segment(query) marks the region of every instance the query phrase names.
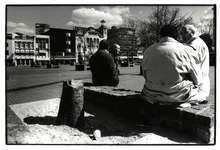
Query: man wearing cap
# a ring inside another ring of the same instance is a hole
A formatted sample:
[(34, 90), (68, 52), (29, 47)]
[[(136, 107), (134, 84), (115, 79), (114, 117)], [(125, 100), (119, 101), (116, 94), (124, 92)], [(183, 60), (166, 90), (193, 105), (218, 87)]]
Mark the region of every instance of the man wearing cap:
[(201, 98), (203, 94), (204, 96), (204, 101), (209, 95), (210, 91), (210, 87), (209, 68), (209, 50), (207, 46), (203, 40), (201, 39), (197, 33), (196, 28), (192, 25), (188, 25), (190, 24), (183, 26), (181, 30), (182, 41), (194, 48), (195, 52), (196, 52), (197, 56), (195, 59), (197, 64), (200, 66), (201, 74), (199, 75), (201, 79), (201, 81), (198, 86), (199, 88), (202, 92), (200, 92)]
[(94, 85), (99, 86), (116, 86), (119, 84), (119, 80), (118, 75), (115, 64), (113, 59), (109, 54), (107, 50), (108, 50), (108, 44), (107, 40), (102, 40), (100, 42), (98, 51), (93, 55), (91, 56), (90, 61), (90, 65), (92, 76), (92, 81)]

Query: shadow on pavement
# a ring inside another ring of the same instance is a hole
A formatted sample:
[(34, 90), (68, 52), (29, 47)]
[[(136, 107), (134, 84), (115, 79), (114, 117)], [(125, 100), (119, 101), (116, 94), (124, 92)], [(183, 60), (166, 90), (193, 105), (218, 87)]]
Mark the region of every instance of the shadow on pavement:
[[(101, 137), (108, 137), (110, 141), (113, 137), (122, 137), (135, 139), (139, 139), (143, 138), (145, 139), (149, 138), (153, 134), (160, 136), (165, 137), (170, 140), (174, 141), (181, 144), (185, 143), (195, 143), (199, 144), (204, 143), (199, 140), (189, 136), (187, 136), (181, 133), (178, 133), (169, 129), (165, 129), (160, 127), (161, 126), (148, 126), (135, 123), (107, 111), (98, 107), (91, 103), (86, 101), (84, 109), (85, 109), (85, 113), (84, 117), (85, 121), (85, 125), (82, 127), (77, 129), (82, 132), (83, 132), (89, 136), (90, 138), (94, 140), (93, 132), (96, 130), (100, 130), (101, 132)], [(51, 125), (61, 126), (56, 123), (57, 119), (58, 118), (53, 116), (37, 117), (30, 116), (23, 119), (24, 122), (28, 124), (50, 125)], [(160, 144), (164, 144), (166, 143), (162, 143)]]
[(33, 117), (32, 116), (24, 118), (24, 122), (28, 124), (32, 124), (47, 125), (56, 125), (56, 121), (57, 117), (48, 116), (42, 117)]

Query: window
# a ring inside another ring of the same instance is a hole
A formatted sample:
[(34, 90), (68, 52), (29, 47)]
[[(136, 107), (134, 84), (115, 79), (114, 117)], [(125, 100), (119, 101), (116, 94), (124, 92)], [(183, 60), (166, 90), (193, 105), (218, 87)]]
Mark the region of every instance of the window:
[(42, 49), (46, 49), (46, 43), (44, 41), (42, 44)]
[(23, 48), (23, 42), (19, 42), (19, 48)]
[(24, 43), (26, 49), (30, 48), (29, 47), (29, 43), (27, 42)]
[(30, 49), (33, 49), (33, 42), (31, 42), (30, 45)]
[(19, 44), (16, 40), (15, 44), (15, 48), (19, 48)]
[(78, 29), (77, 34), (82, 34), (82, 30), (80, 29)]
[[(36, 39), (36, 47), (42, 50), (44, 50), (48, 48), (47, 42), (48, 44), (48, 39)], [(38, 46), (37, 47), (37, 45), (38, 45)]]
[(22, 39), (26, 39), (26, 36), (24, 35), (22, 35)]
[(46, 57), (46, 53), (39, 53), (39, 56), (42, 57)]
[(40, 43), (38, 43), (38, 48), (41, 49), (42, 49), (42, 44)]

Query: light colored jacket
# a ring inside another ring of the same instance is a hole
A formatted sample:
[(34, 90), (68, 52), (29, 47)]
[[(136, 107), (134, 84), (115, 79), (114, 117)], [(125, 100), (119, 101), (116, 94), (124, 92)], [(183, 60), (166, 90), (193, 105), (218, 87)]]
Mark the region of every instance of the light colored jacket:
[(201, 82), (199, 77), (200, 71), (198, 64), (196, 63), (197, 59), (195, 51), (192, 47), (183, 44), (170, 37), (163, 37), (159, 42), (151, 46), (145, 50), (143, 59), (142, 64), (143, 75), (145, 79), (145, 84), (141, 93), (141, 96), (146, 100), (151, 103), (159, 102), (166, 103), (181, 103), (192, 100), (202, 99), (205, 97), (200, 94), (198, 98), (199, 89), (197, 88), (199, 83)]
[(207, 46), (203, 40), (196, 34), (185, 43), (188, 44), (194, 48), (197, 54), (198, 61), (195, 62), (200, 66), (201, 74), (201, 83), (200, 81), (199, 86), (200, 90), (204, 92), (206, 99), (209, 96), (210, 92), (210, 86), (209, 69), (209, 50)]

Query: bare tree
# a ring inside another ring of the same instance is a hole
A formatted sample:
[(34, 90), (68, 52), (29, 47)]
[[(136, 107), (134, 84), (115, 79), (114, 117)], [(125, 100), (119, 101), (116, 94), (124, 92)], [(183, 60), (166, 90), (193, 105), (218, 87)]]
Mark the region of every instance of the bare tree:
[(132, 55), (130, 56), (136, 55), (137, 51), (136, 53), (137, 38), (136, 34), (138, 26), (138, 22), (136, 20), (132, 19), (127, 19), (129, 20), (126, 20), (123, 26), (130, 29), (129, 34), (128, 40), (131, 42), (131, 48), (128, 52), (128, 55)]
[(149, 22), (137, 20), (140, 22), (139, 25), (139, 29), (138, 34), (141, 39), (141, 42), (144, 47), (147, 47), (159, 41), (160, 38), (159, 33), (160, 29), (165, 25), (171, 24), (176, 26), (178, 29), (179, 30), (183, 25), (188, 24), (188, 23), (193, 24), (193, 21), (191, 16), (193, 13), (188, 17), (186, 17), (188, 13), (183, 16), (181, 15), (180, 10), (181, 9), (177, 8), (170, 9), (169, 6), (156, 6), (152, 7), (152, 13), (148, 16)]
[(118, 27), (114, 26), (112, 26), (110, 30), (108, 32), (108, 39), (107, 39), (110, 45), (113, 44), (120, 44), (118, 42), (119, 36), (118, 31)]
[(211, 35), (213, 35), (213, 18), (206, 18), (202, 17), (200, 20), (200, 22), (198, 26), (198, 31), (199, 29), (200, 34), (204, 34), (205, 33)]

